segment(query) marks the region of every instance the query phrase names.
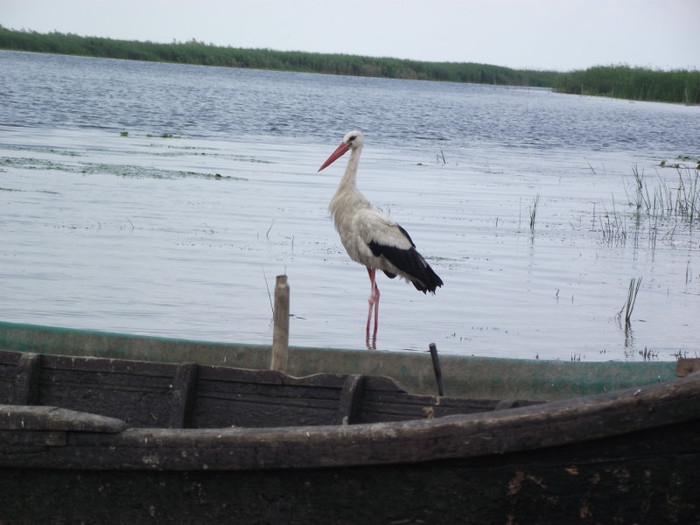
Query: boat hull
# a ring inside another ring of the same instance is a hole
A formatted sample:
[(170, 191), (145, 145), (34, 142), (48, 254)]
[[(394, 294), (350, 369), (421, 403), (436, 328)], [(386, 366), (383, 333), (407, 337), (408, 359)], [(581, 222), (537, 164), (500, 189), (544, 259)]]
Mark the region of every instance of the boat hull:
[(697, 488), (700, 476), (697, 436), (700, 430), (697, 424), (660, 432), (647, 432), (622, 438), (498, 456), (432, 461), (409, 464), (303, 469), (281, 469), (242, 471), (158, 471), (4, 468), (0, 470), (0, 492), (4, 501), (0, 515), (5, 523), (24, 522), (29, 515), (32, 522), (171, 523), (547, 523), (698, 523)]
[[(463, 359), (445, 360), (442, 372), (456, 373), (448, 384), (456, 385), (459, 373), (469, 374), (463, 389), (474, 397), (446, 397), (409, 393), (391, 378), (346, 374), (360, 367), (395, 371), (400, 382), (413, 376), (382, 352), (318, 350), (328, 373), (296, 378), (279, 372), (224, 367), (178, 361), (184, 356), (239, 362), (250, 357), (248, 348), (235, 346), (0, 324), (0, 350), (0, 420), (0, 523), (435, 523), (700, 523), (700, 376), (696, 361), (620, 368), (619, 364), (547, 363)], [(158, 355), (149, 362), (120, 359)], [(503, 393), (522, 393), (521, 399), (504, 399)], [(511, 375), (516, 387), (503, 387)]]

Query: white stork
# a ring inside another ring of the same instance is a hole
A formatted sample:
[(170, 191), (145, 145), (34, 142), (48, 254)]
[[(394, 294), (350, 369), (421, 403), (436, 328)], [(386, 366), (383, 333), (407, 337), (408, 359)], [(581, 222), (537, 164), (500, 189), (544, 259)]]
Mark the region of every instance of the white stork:
[(363, 144), (363, 135), (358, 131), (352, 131), (346, 134), (341, 144), (319, 168), (319, 172), (350, 150), (351, 154), (345, 172), (329, 205), (329, 209), (342, 242), (351, 259), (366, 266), (371, 284), (371, 292), (368, 300), (369, 308), (366, 329), (368, 347), (372, 312), (374, 311), (373, 343), (376, 343), (378, 312), (380, 293), (375, 281), (376, 268), (382, 271), (392, 280), (398, 275), (411, 282), (418, 291), (435, 293), (436, 288), (442, 286), (443, 282), (421, 255), (417, 251), (408, 233), (386, 215), (372, 206), (356, 186), (356, 175)]

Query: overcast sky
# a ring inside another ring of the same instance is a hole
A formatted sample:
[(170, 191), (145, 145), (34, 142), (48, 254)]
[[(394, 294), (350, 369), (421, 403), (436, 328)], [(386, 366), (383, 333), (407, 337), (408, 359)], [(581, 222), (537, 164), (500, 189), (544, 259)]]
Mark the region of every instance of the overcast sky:
[(384, 56), (434, 61), (475, 62), (519, 68), (568, 70), (585, 68), (596, 65), (623, 64), (661, 69), (700, 69), (700, 0), (325, 0), (0, 0), (0, 24), (7, 28), (33, 30), (41, 33), (54, 31), (120, 39), (166, 42), (195, 40), (225, 46)]

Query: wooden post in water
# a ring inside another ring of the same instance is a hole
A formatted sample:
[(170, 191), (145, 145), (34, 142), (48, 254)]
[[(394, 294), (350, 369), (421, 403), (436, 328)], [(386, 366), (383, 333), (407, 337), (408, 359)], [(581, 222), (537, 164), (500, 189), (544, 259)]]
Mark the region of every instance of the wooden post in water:
[(286, 275), (279, 275), (276, 279), (274, 308), (273, 317), (273, 342), (272, 346), (270, 368), (273, 370), (286, 371), (288, 362), (289, 317), (289, 308), (290, 292)]

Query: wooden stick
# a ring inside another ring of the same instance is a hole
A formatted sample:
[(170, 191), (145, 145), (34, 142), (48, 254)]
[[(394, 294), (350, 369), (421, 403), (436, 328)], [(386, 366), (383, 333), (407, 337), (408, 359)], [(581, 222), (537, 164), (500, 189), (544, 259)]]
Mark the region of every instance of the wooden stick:
[(287, 371), (288, 357), (289, 321), (289, 304), (290, 292), (286, 275), (280, 275), (276, 277), (274, 312), (273, 315), (274, 324), (273, 331), (273, 343), (272, 347), (270, 368), (273, 370), (283, 371)]
[(436, 344), (431, 342), (429, 346), (433, 366), (436, 379), (438, 387), (439, 396), (445, 396), (444, 388), (443, 385), (441, 369), (438, 356)]

